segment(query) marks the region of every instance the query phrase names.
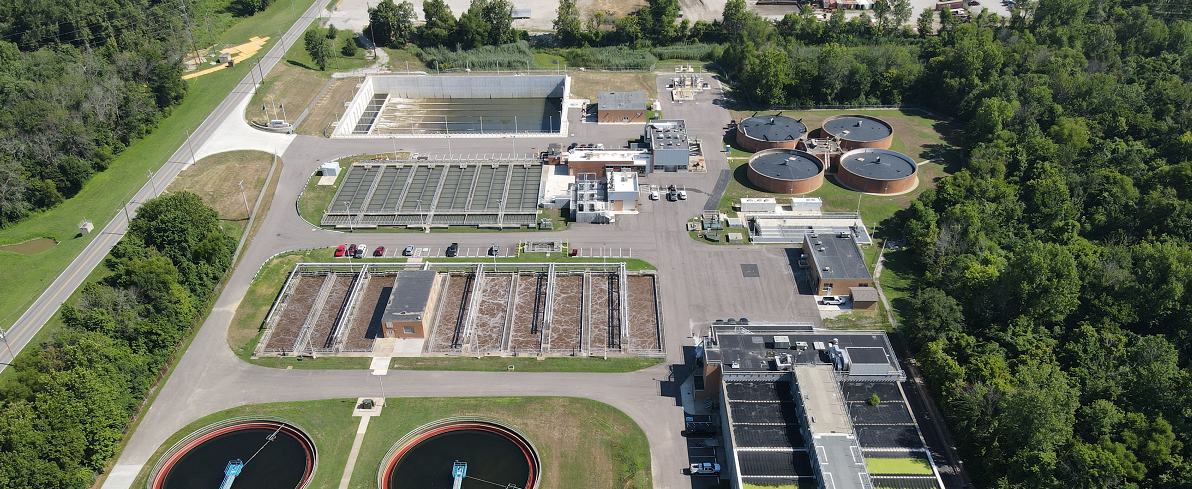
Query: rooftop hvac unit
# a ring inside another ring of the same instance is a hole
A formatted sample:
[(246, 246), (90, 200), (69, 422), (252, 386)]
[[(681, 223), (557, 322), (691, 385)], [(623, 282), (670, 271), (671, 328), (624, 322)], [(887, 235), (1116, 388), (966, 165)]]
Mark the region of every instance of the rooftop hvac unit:
[(461, 169), (465, 169), (467, 165), (465, 164), (460, 164), (457, 166)]
[(497, 169), (499, 168), (499, 164), (494, 163), (494, 164), (491, 165), (492, 170), (493, 169)]
[(522, 164), (523, 168), (526, 169), (530, 168), (531, 165), (529, 164)]
[(822, 271), (826, 271), (824, 272), (830, 271), (830, 267), (826, 266), (822, 268)]

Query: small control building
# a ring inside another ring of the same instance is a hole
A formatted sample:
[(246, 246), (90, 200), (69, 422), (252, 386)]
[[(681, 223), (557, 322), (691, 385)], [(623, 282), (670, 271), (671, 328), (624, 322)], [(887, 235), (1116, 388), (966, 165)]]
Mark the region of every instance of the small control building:
[(687, 172), (692, 151), (685, 128), (684, 120), (656, 120), (649, 123), (646, 127), (644, 138), (652, 153), (652, 161), (646, 172), (651, 173), (655, 171), (676, 172)]
[(598, 93), (598, 123), (645, 123), (648, 119), (648, 112), (646, 102), (645, 93), (641, 91), (603, 91)]
[(843, 232), (835, 234), (809, 233), (804, 235), (803, 252), (807, 257), (810, 273), (808, 277), (809, 284), (816, 295), (848, 294), (851, 288), (862, 287), (870, 287), (873, 281), (872, 276), (862, 256), (861, 251), (852, 233)]
[[(397, 272), (392, 290), (381, 320), (386, 338), (425, 338), (430, 326), (433, 305), (439, 294), (438, 272), (429, 270), (404, 270)], [(372, 280), (381, 280), (381, 276)]]

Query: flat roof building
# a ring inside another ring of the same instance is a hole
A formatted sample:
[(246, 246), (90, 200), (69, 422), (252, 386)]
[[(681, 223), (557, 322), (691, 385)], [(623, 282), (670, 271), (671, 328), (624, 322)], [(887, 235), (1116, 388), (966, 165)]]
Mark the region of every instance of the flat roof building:
[[(876, 487), (943, 487), (933, 466), (931, 475), (871, 474), (865, 458), (913, 458), (931, 460), (897, 383), (906, 379), (886, 335), (879, 331), (818, 331), (809, 324), (716, 324), (696, 345), (696, 358), (703, 363), (702, 378), (696, 379), (696, 398), (721, 397), (720, 420), (731, 487), (790, 485), (801, 487), (814, 480), (817, 488), (866, 489)], [(880, 394), (880, 409), (867, 404), (871, 392)], [(907, 427), (915, 436), (904, 436)], [(850, 352), (857, 360), (847, 361)]]
[[(425, 338), (429, 328), (432, 305), (437, 297), (439, 288), (438, 273), (430, 270), (403, 270), (396, 273), (392, 289), (381, 319), (385, 338)], [(375, 279), (382, 280), (383, 276)]]
[(647, 124), (644, 138), (652, 153), (652, 161), (646, 172), (663, 171), (668, 172), (687, 171), (692, 151), (685, 128), (684, 120), (656, 120)]
[(648, 119), (648, 114), (645, 93), (641, 91), (603, 91), (598, 93), (598, 123), (645, 123)]
[(568, 167), (568, 175), (593, 174), (603, 177), (610, 172), (623, 172), (627, 171), (643, 174), (648, 171), (651, 158), (649, 152), (642, 150), (615, 150), (581, 149), (577, 148), (565, 153), (563, 157)]
[(816, 295), (830, 295), (834, 293), (847, 293), (852, 287), (869, 287), (872, 282), (872, 277), (852, 233), (841, 232), (836, 234), (809, 233), (804, 236), (803, 251), (806, 255), (811, 271), (808, 277), (809, 283)]

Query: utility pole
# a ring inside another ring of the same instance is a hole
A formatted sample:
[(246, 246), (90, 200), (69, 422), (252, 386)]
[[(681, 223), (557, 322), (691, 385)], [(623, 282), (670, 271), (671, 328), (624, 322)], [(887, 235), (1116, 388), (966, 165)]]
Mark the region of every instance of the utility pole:
[(126, 215), (126, 221), (129, 226), (131, 225), (131, 218), (127, 209), (127, 205), (128, 201), (124, 201), (123, 203), (122, 201), (122, 208), (124, 212)]
[(184, 0), (179, 0), (182, 13), (187, 24), (188, 32), (191, 42), (195, 58), (196, 70), (201, 62), (196, 44), (194, 39), (193, 30), (185, 4)]
[(350, 201), (342, 201), (345, 205), (345, 212), (349, 214), (350, 232), (354, 232), (354, 218), (350, 214)]
[(251, 219), (251, 211), (248, 206), (246, 198), (244, 189), (242, 184), (244, 180), (238, 181), (238, 186), (242, 194), (242, 198), (246, 209), (246, 212)]
[(377, 375), (378, 379), (380, 383), (382, 395), (382, 407), (386, 407), (386, 398), (384, 389), (383, 384), (383, 380), (380, 378), (383, 376)]
[(155, 183), (153, 183), (152, 178), (153, 178), (153, 174), (152, 170), (147, 170), (149, 183), (151, 184), (153, 190), (153, 194), (155, 198), (158, 196), (157, 192), (155, 188)]
[[(372, 46), (373, 56), (375, 60), (376, 54), (376, 48), (375, 37), (371, 25), (368, 25), (369, 31), (370, 42)], [(369, 13), (369, 24), (371, 24), (371, 8), (366, 1), (366, 13)], [(407, 74), (409, 74), (408, 61), (407, 62)]]
[(0, 329), (0, 341), (4, 342), (6, 350), (10, 356), (10, 360), (9, 364), (11, 365), (11, 361), (15, 359), (15, 355), (12, 351), (10, 346), (2, 329)]
[(192, 158), (192, 165), (197, 163), (197, 162), (193, 148), (193, 146), (190, 139), (189, 130), (185, 130), (186, 132), (186, 139)]

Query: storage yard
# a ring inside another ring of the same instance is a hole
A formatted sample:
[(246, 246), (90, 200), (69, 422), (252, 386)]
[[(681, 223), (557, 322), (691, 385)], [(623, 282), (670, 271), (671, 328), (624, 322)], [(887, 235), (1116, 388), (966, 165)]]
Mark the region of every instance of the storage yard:
[(526, 264), (448, 263), (347, 265), (343, 264), (305, 263), (296, 265), (266, 320), (267, 328), (256, 350), (256, 355), (334, 355), (353, 356), (371, 353), (376, 340), (386, 335), (381, 324), (397, 272), (404, 269), (437, 270), (441, 292), (427, 308), (428, 329), (423, 350), (424, 354), (567, 356), (613, 355), (663, 356), (664, 346), (655, 272), (627, 272), (622, 264)]

